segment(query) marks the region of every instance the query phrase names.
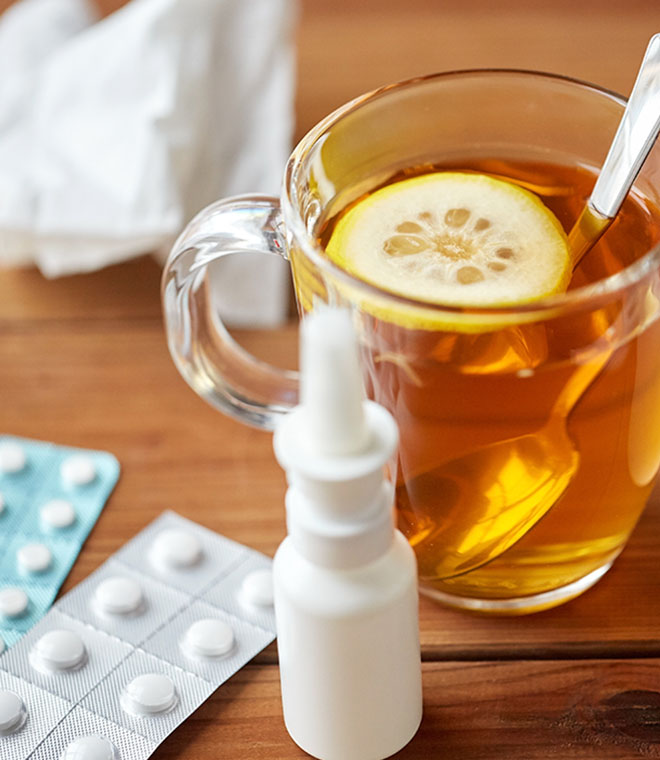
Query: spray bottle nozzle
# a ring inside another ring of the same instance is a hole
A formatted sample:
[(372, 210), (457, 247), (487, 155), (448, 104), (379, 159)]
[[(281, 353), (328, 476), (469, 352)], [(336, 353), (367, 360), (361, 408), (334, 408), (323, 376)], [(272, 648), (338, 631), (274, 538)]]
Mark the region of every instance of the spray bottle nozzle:
[(363, 407), (365, 396), (360, 371), (356, 337), (348, 310), (335, 308), (321, 308), (309, 315), (303, 322), (301, 338), (301, 405), (303, 410), (305, 435), (311, 450), (317, 454), (331, 456), (348, 456), (362, 452), (369, 445), (369, 431)]
[(301, 328), (301, 403), (279, 424), (274, 437), (274, 449), (279, 462), (287, 472), (289, 487), (287, 498), (287, 523), (290, 536), (298, 551), (316, 565), (346, 569), (373, 561), (387, 551), (393, 541), (392, 485), (385, 476), (384, 467), (391, 459), (396, 450), (398, 434), (396, 423), (388, 411), (376, 403), (366, 400), (360, 370), (356, 336), (348, 310), (325, 306), (306, 316)]

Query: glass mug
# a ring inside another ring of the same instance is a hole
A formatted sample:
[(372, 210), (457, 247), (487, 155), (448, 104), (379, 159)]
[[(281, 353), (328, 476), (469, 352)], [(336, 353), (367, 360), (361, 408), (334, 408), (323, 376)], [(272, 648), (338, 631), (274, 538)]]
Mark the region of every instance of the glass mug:
[(660, 327), (659, 316), (660, 150), (652, 151), (620, 216), (595, 250), (583, 260), (568, 291), (524, 306), (480, 309), (444, 307), (386, 292), (343, 271), (323, 253), (338, 213), (391, 179), (438, 168), (477, 170), (509, 178), (539, 194), (568, 230), (584, 205), (622, 114), (622, 98), (587, 84), (555, 76), (519, 71), (465, 71), (430, 76), (380, 89), (346, 104), (313, 128), (294, 150), (286, 169), (281, 199), (242, 196), (219, 201), (201, 212), (180, 236), (170, 255), (163, 278), (163, 298), (169, 349), (182, 375), (201, 396), (222, 411), (257, 427), (272, 429), (297, 400), (297, 374), (279, 370), (255, 359), (234, 343), (220, 320), (208, 286), (213, 264), (229, 254), (263, 251), (289, 260), (301, 317), (321, 303), (350, 308), (358, 333), (367, 394), (392, 411), (401, 429), (396, 484), (397, 523), (417, 552), (421, 592), (454, 607), (492, 613), (515, 614), (547, 608), (573, 598), (598, 581), (621, 552), (649, 497), (660, 463)]

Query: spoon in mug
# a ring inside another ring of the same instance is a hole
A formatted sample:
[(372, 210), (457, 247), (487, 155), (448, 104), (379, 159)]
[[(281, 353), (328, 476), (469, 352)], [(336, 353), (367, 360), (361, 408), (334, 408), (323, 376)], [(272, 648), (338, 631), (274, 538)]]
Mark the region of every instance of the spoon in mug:
[[(419, 554), (420, 574), (434, 580), (453, 578), (480, 567), (501, 555), (521, 539), (554, 505), (569, 485), (579, 466), (580, 455), (567, 428), (568, 419), (573, 409), (610, 358), (613, 349), (605, 348), (601, 352), (576, 368), (557, 398), (544, 425), (532, 432), (495, 442), (445, 463), (408, 481), (401, 508), (405, 512), (410, 501), (418, 510), (438, 517), (427, 525), (426, 530), (410, 542), (415, 546), (428, 542), (443, 547), (442, 553), (432, 552), (432, 567), (424, 566), (423, 552)], [(431, 505), (439, 502), (443, 505), (441, 516)], [(424, 504), (428, 499), (429, 505), (425, 511)]]
[(626, 107), (613, 141), (587, 204), (569, 234), (569, 242), (574, 268), (608, 228), (614, 219), (649, 153), (660, 131), (660, 33), (651, 38)]
[[(577, 472), (580, 456), (567, 428), (568, 420), (574, 408), (607, 363), (614, 349), (605, 347), (598, 355), (577, 366), (571, 378), (557, 398), (546, 423), (536, 431), (496, 442), (444, 463), (410, 481), (408, 488), (417, 505), (430, 496), (436, 501), (439, 493), (445, 506), (443, 515), (414, 540), (412, 545), (430, 542), (449, 548), (439, 562), (435, 551), (433, 567), (420, 567), (421, 575), (436, 579), (449, 579), (483, 566), (501, 555), (528, 533), (559, 499)], [(650, 41), (629, 100), (607, 156), (588, 202), (568, 236), (574, 268), (612, 223), (660, 132), (660, 34), (656, 34)]]

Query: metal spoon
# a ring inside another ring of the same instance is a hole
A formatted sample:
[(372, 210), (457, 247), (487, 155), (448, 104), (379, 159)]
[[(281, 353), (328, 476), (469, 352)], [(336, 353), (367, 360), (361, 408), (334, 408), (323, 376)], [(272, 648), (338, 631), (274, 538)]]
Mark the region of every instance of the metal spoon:
[[(610, 358), (612, 349), (605, 349), (589, 361), (578, 365), (558, 396), (544, 425), (533, 432), (495, 442), (440, 465), (408, 482), (404, 499), (409, 498), (417, 510), (436, 516), (412, 545), (430, 543), (443, 547), (441, 556), (434, 550), (432, 567), (423, 566), (424, 551), (419, 553), (421, 575), (438, 580), (451, 578), (477, 568), (498, 557), (524, 536), (554, 505), (570, 483), (578, 468), (580, 456), (567, 429), (567, 420), (575, 406)], [(442, 513), (438, 515), (437, 502), (442, 503)], [(428, 499), (426, 510), (423, 503)]]
[(660, 131), (660, 33), (651, 38), (622, 118), (591, 195), (579, 218), (569, 234), (574, 268), (608, 228), (614, 219), (649, 153)]
[[(437, 502), (439, 493), (444, 506), (442, 516), (429, 525), (412, 544), (433, 543), (446, 548), (440, 561), (435, 551), (433, 567), (420, 567), (421, 574), (438, 579), (455, 577), (484, 565), (502, 554), (525, 535), (553, 506), (569, 485), (578, 468), (580, 456), (566, 427), (569, 415), (610, 358), (613, 349), (605, 349), (596, 356), (578, 367), (558, 397), (545, 424), (534, 432), (496, 442), (447, 462), (409, 482), (407, 489), (417, 507), (428, 497)], [(660, 33), (650, 41), (625, 111), (591, 196), (569, 236), (575, 266), (612, 223), (660, 131)]]

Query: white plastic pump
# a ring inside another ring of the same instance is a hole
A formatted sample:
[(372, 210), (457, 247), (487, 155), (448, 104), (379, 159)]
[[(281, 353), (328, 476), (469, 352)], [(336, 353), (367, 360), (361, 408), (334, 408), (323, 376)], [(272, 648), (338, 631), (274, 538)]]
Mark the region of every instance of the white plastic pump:
[(273, 571), (283, 708), (287, 730), (300, 747), (319, 760), (382, 760), (405, 746), (415, 734), (422, 718), (422, 699), (416, 563), (413, 550), (393, 525), (393, 486), (385, 477), (384, 466), (393, 459), (398, 440), (397, 424), (384, 408), (364, 398), (355, 334), (348, 311), (326, 307), (306, 317), (301, 328), (301, 404), (279, 425), (274, 438), (275, 455), (287, 474), (289, 486), (286, 499), (288, 536), (277, 551)]
[(301, 401), (303, 420), (303, 428), (311, 453), (317, 456), (347, 456), (363, 454), (369, 445), (369, 431), (363, 407), (364, 395), (358, 359), (355, 335), (347, 312), (328, 309), (310, 316), (302, 325), (301, 364)]

